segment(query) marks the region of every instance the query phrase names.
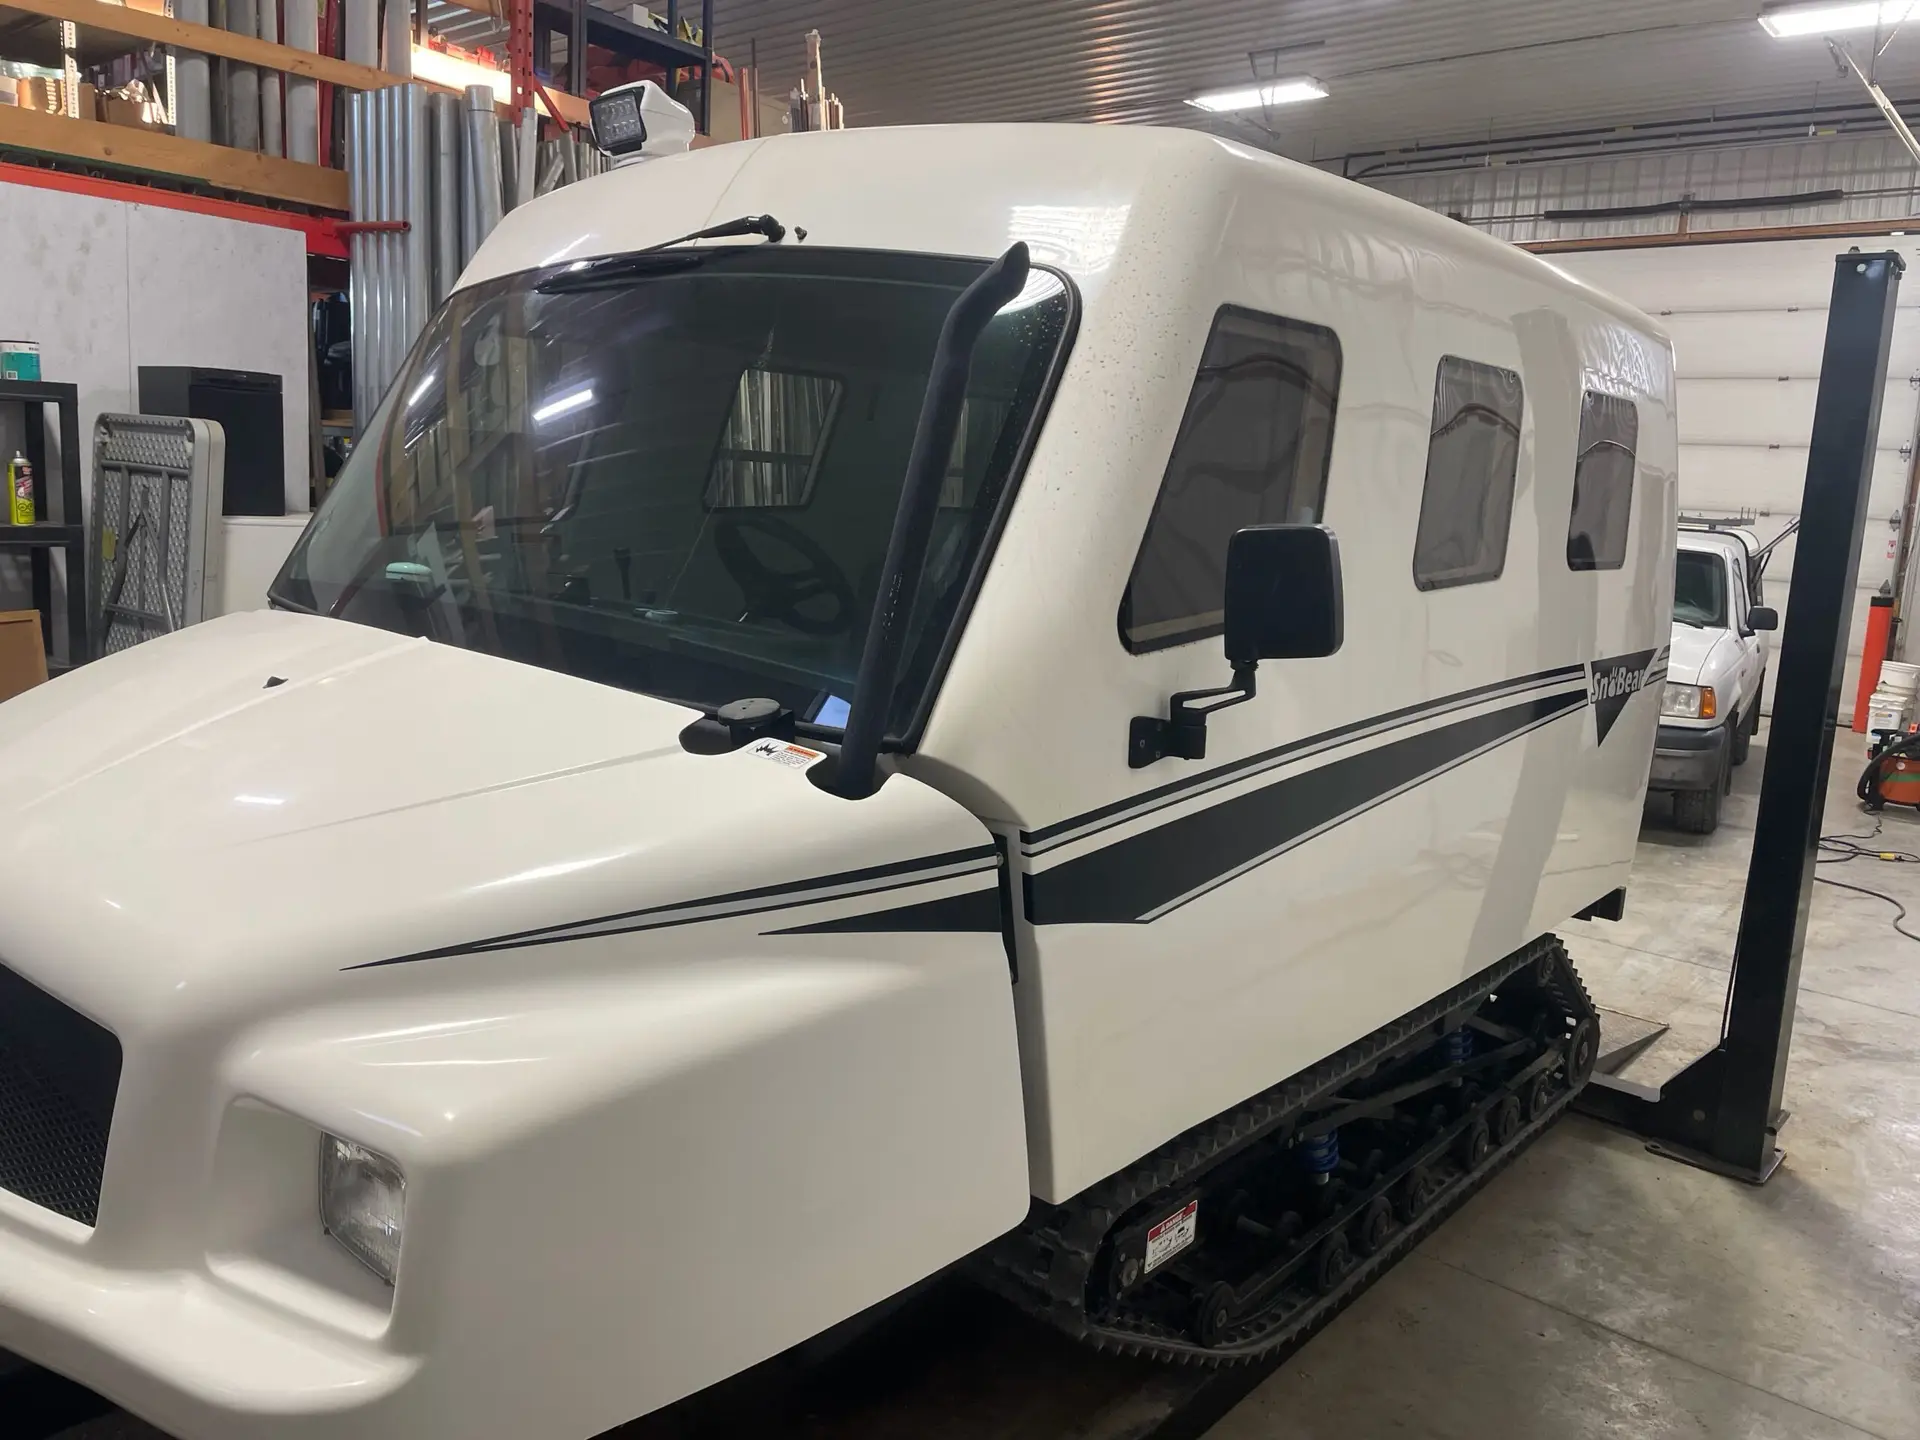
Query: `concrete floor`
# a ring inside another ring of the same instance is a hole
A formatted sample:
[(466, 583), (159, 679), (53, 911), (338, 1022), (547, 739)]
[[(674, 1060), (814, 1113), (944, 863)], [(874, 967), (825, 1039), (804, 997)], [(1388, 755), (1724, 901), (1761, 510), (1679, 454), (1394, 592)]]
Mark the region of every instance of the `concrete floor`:
[[(1581, 1116), (1564, 1120), (1210, 1433), (1213, 1440), (1521, 1440), (1590, 1437), (1778, 1437), (1782, 1440), (1909, 1440), (1920, 1435), (1920, 946), (1892, 930), (1893, 906), (1816, 885), (1787, 1089), (1786, 1163), (1765, 1188), (1754, 1188), (1648, 1154), (1639, 1142)], [(1757, 743), (1711, 838), (1671, 830), (1664, 800), (1650, 800), (1624, 922), (1571, 923), (1561, 932), (1598, 1005), (1673, 1024), (1673, 1032), (1623, 1073), (1650, 1083), (1664, 1079), (1717, 1039), (1765, 755)], [(1864, 755), (1859, 738), (1844, 734), (1837, 745), (1824, 832), (1861, 834), (1873, 828), (1852, 795)], [(1820, 873), (1899, 896), (1920, 933), (1920, 867), (1855, 860)], [(1920, 853), (1920, 814), (1890, 810), (1880, 844)]]

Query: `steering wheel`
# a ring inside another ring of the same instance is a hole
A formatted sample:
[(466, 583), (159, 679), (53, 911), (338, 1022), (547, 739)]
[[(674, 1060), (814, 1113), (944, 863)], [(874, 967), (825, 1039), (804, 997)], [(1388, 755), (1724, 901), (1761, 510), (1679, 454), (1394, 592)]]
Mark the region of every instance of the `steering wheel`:
[[(782, 622), (803, 634), (834, 635), (851, 629), (857, 605), (856, 594), (839, 565), (817, 541), (790, 523), (766, 514), (744, 513), (715, 520), (713, 543), (721, 563), (746, 595), (747, 613)], [(757, 532), (804, 561), (800, 569), (780, 569), (769, 564), (746, 536)], [(823, 596), (833, 600), (832, 614), (822, 617), (804, 614), (800, 608)]]

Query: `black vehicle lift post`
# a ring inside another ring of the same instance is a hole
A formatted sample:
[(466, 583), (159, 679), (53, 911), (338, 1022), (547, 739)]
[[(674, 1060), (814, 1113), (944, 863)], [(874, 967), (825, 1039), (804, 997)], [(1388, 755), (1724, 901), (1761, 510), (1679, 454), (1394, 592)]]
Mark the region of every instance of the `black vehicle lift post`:
[(1781, 1108), (1864, 523), (1902, 263), (1897, 253), (1838, 255), (1764, 773), (1721, 1042), (1657, 1089), (1596, 1073), (1575, 1107), (1646, 1138), (1653, 1152), (1757, 1184), (1767, 1181), (1783, 1158), (1775, 1139), (1787, 1116)]

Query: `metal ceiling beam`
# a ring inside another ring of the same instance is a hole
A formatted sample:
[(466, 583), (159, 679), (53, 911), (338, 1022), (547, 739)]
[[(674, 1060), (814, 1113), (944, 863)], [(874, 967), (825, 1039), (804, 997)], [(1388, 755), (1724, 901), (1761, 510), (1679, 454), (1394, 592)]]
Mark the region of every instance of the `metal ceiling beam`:
[(1827, 43), (1830, 50), (1859, 81), (1876, 107), (1913, 158), (1920, 165), (1920, 142), (1881, 87), (1867, 73), (1863, 72), (1848, 48), (1829, 38)]

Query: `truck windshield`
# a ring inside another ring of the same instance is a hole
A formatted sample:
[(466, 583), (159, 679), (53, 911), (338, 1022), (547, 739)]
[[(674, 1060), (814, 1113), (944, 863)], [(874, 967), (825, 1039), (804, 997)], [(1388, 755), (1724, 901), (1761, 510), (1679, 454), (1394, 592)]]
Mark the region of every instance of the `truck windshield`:
[[(710, 710), (738, 697), (770, 696), (827, 730), (844, 724), (938, 334), (949, 307), (985, 262), (783, 245), (682, 250), (603, 276), (564, 267), (500, 278), (456, 293), (434, 320), (270, 592), (276, 604), (468, 647)], [(889, 719), (896, 733), (915, 715), (1012, 486), (1069, 327), (1073, 292), (1057, 274), (1036, 270), (1025, 292), (998, 315), (977, 350)]]
[(1726, 563), (1719, 555), (1699, 551), (1677, 550), (1676, 555), (1676, 578), (1673, 606), (1674, 620), (1697, 627), (1724, 627), (1727, 623)]

